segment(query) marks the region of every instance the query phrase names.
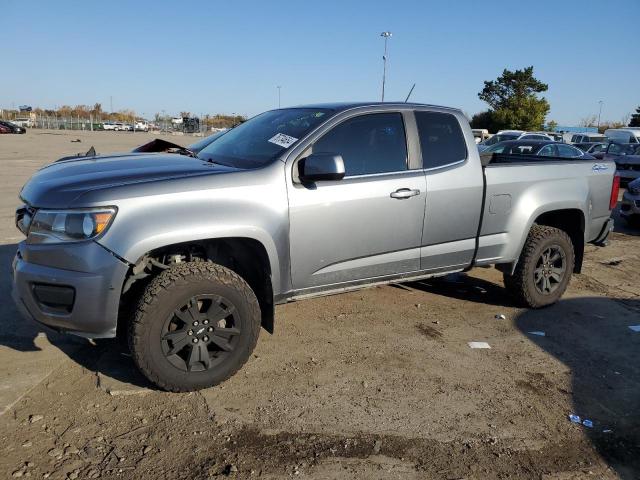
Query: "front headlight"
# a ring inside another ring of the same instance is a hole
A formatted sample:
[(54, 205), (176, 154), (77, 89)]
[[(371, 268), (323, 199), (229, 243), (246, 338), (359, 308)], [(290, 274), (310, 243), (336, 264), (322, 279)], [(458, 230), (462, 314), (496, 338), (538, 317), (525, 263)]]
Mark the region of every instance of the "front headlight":
[(37, 210), (28, 228), (28, 243), (56, 243), (91, 239), (106, 231), (116, 214), (116, 208), (107, 208), (82, 209), (74, 210)]

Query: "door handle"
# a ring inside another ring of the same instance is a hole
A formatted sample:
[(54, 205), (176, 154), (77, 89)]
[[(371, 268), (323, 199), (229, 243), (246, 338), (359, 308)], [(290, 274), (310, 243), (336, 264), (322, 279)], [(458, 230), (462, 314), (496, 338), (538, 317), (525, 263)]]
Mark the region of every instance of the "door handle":
[(418, 189), (401, 188), (391, 193), (390, 196), (391, 198), (400, 199), (407, 199), (411, 197), (416, 196), (420, 194), (420, 190)]

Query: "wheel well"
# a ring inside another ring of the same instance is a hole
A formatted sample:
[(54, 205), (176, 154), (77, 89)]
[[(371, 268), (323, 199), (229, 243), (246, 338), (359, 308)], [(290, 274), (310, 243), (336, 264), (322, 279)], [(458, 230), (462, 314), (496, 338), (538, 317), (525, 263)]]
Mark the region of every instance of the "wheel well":
[(580, 273), (582, 267), (584, 252), (584, 241), (585, 219), (582, 211), (578, 209), (564, 209), (543, 213), (537, 218), (534, 223), (540, 225), (554, 227), (564, 231), (568, 234), (573, 244), (575, 255), (575, 260), (574, 273)]
[(233, 270), (247, 282), (257, 297), (261, 311), (262, 327), (270, 333), (274, 331), (274, 306), (270, 263), (266, 249), (259, 241), (248, 238), (233, 237), (180, 243), (161, 247), (145, 254), (131, 267), (123, 286), (118, 325), (118, 334), (124, 334), (132, 312), (142, 292), (153, 276), (174, 264), (192, 261), (210, 261)]

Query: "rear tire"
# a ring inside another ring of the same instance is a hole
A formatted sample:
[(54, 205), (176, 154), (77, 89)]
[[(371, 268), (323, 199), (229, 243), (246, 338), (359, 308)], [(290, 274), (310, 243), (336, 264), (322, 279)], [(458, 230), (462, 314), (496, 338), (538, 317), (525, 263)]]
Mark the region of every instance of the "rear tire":
[(574, 268), (575, 256), (573, 245), (567, 233), (557, 228), (539, 225), (533, 225), (530, 231), (522, 251), (513, 275), (504, 274), (504, 283), (507, 290), (520, 304), (532, 308), (540, 308), (556, 303), (566, 290)]
[(235, 374), (248, 359), (257, 342), (261, 320), (260, 309), (255, 294), (244, 280), (234, 272), (217, 264), (205, 262), (187, 262), (170, 267), (151, 281), (142, 294), (128, 332), (129, 344), (133, 360), (142, 373), (154, 384), (162, 389), (175, 392), (192, 391), (217, 385)]

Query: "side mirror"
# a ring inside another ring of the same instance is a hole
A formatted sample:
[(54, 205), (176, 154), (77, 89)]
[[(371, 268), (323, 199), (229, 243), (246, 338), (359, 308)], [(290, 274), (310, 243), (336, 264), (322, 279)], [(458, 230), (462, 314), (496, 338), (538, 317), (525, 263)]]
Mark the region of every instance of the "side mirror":
[(345, 175), (345, 171), (344, 162), (341, 155), (333, 153), (315, 153), (303, 159), (298, 162), (298, 168), (300, 180), (304, 183), (311, 183), (319, 181), (330, 181), (341, 180)]

